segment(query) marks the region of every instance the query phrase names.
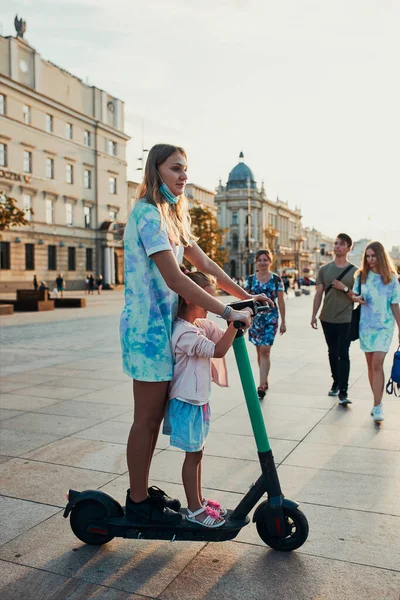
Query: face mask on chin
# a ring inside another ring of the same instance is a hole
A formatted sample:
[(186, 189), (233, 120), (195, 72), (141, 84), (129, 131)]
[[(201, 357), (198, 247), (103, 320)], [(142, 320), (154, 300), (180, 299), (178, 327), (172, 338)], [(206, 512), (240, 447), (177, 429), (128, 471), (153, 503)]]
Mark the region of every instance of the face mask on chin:
[(176, 205), (178, 202), (179, 198), (175, 196), (174, 195), (169, 188), (166, 183), (163, 182), (159, 188), (162, 195), (167, 202), (172, 205)]

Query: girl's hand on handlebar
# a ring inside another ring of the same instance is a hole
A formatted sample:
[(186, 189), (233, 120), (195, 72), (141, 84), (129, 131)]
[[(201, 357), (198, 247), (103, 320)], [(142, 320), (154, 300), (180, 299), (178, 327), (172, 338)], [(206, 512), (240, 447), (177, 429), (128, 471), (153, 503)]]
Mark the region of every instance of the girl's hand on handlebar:
[(272, 300), (262, 293), (263, 294), (252, 295), (248, 294), (248, 299), (251, 299), (261, 303), (264, 305), (268, 305), (273, 308), (274, 308), (274, 304)]
[(244, 308), (246, 309), (240, 311), (236, 310), (233, 309), (229, 319), (230, 322), (241, 322), (245, 325), (243, 329), (246, 330), (251, 326), (252, 322), (252, 314), (251, 309), (247, 308)]

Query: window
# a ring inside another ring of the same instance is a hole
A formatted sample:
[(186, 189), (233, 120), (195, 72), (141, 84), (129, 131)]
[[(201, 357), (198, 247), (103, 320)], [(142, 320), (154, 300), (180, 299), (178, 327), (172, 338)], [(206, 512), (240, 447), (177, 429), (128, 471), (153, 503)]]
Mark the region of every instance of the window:
[(23, 202), (25, 213), (25, 217), (27, 221), (31, 221), (32, 219), (32, 197), (28, 194), (24, 194), (23, 197)]
[(34, 244), (29, 243), (25, 244), (25, 266), (26, 270), (34, 270), (35, 268)]
[(108, 154), (116, 156), (117, 154), (117, 143), (111, 140), (107, 140), (107, 150)]
[(54, 179), (54, 159), (50, 158), (46, 158), (46, 178), (50, 179)]
[(53, 132), (53, 116), (48, 114), (46, 114), (46, 122), (45, 120), (46, 127), (46, 131), (49, 132)]
[(92, 187), (92, 171), (87, 169), (85, 169), (84, 172), (84, 185), (85, 189), (91, 189)]
[(7, 166), (7, 145), (2, 143), (0, 143), (0, 166), (5, 167)]
[(109, 177), (109, 193), (114, 195), (117, 194), (117, 179), (114, 177)]
[(4, 94), (0, 94), (0, 113), (1, 115), (5, 115), (6, 113), (6, 97)]
[(84, 220), (85, 228), (91, 228), (92, 224), (92, 208), (88, 206), (85, 206), (84, 209)]
[(91, 248), (86, 248), (86, 271), (93, 271), (93, 249)]
[(73, 136), (73, 126), (71, 123), (67, 123), (66, 126), (66, 138), (72, 140)]
[(25, 173), (32, 173), (32, 153), (28, 151), (24, 151), (23, 158), (23, 169)]
[(88, 147), (92, 146), (91, 145), (91, 132), (87, 130), (85, 130), (84, 133), (84, 145)]
[(237, 225), (238, 223), (238, 213), (236, 212), (232, 212), (232, 225)]
[(54, 220), (54, 216), (53, 201), (50, 199), (46, 199), (45, 210), (46, 208), (46, 223), (48, 224), (52, 224)]
[(57, 268), (57, 249), (55, 245), (49, 245), (48, 248), (48, 270), (54, 270), (54, 272)]
[(29, 125), (31, 122), (31, 107), (27, 105), (23, 105), (23, 119), (25, 124)]
[(73, 205), (70, 203), (66, 203), (66, 223), (68, 226), (72, 226), (73, 224)]
[(68, 247), (68, 270), (71, 271), (75, 271), (76, 269), (76, 248), (74, 247)]
[(67, 164), (66, 167), (66, 182), (70, 184), (73, 184), (73, 165)]
[(111, 221), (116, 221), (118, 212), (117, 211), (117, 210), (112, 209), (110, 210), (109, 211), (109, 217)]
[(0, 244), (0, 268), (3, 269), (10, 269), (10, 243), (1, 241)]

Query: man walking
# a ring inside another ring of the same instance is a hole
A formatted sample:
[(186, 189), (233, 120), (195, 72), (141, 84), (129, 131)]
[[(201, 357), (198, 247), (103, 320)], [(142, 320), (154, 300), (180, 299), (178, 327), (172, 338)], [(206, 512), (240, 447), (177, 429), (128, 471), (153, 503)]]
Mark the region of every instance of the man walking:
[[(320, 318), (328, 349), (328, 353), (333, 383), (328, 396), (339, 396), (339, 404), (344, 405), (352, 403), (348, 396), (348, 384), (350, 369), (349, 348), (350, 344), (349, 333), (353, 307), (353, 303), (347, 295), (352, 289), (356, 267), (348, 262), (348, 254), (352, 247), (352, 239), (346, 234), (340, 233), (335, 240), (333, 250), (335, 257), (333, 261), (321, 267), (319, 271), (316, 283), (316, 293), (314, 298), (311, 325), (313, 329), (317, 329), (317, 315), (324, 294), (323, 306), (320, 314)], [(335, 289), (336, 281), (340, 281), (345, 285), (344, 289)]]

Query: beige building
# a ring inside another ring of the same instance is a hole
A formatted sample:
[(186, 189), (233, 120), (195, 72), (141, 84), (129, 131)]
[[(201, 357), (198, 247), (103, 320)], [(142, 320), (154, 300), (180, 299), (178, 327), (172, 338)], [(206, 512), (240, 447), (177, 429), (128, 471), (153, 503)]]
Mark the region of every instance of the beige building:
[(225, 270), (233, 277), (241, 278), (252, 272), (255, 251), (269, 246), (276, 254), (275, 269), (294, 268), (305, 264), (306, 257), (302, 248), (301, 223), (301, 212), (296, 206), (293, 210), (287, 203), (280, 200), (273, 201), (268, 198), (263, 184), (258, 188), (252, 171), (244, 162), (244, 155), (240, 153), (239, 162), (230, 173), (225, 187), (220, 181), (215, 199), (218, 210), (218, 220), (221, 228), (228, 230), (226, 237), (226, 245), (229, 251), (229, 257)]
[(189, 201), (189, 210), (196, 206), (200, 206), (206, 209), (211, 210), (216, 216), (217, 209), (215, 205), (215, 199), (216, 193), (215, 191), (211, 191), (201, 186), (191, 183), (187, 183), (185, 190), (185, 194)]
[(126, 145), (129, 138), (124, 132), (124, 103), (103, 90), (88, 85), (76, 77), (46, 60), (21, 37), (0, 37), (0, 190), (17, 200), (19, 206), (27, 211), (30, 225), (2, 232), (1, 241), (1, 289), (5, 291), (31, 286), (33, 275), (51, 285), (59, 272), (63, 273), (68, 289), (83, 288), (86, 273), (103, 274), (105, 285), (123, 282), (123, 253), (120, 224), (125, 222), (129, 208), (126, 168)]

